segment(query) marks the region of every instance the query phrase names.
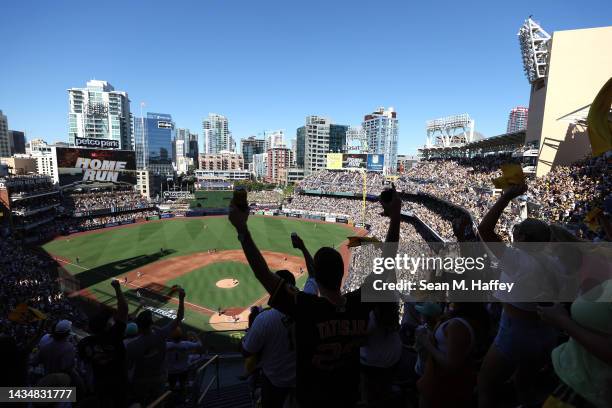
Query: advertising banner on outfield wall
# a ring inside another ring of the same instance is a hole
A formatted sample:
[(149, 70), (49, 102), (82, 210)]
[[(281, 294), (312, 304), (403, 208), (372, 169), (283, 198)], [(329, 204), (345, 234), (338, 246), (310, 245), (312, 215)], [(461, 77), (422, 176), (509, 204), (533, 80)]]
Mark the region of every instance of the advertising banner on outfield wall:
[(342, 169), (343, 165), (343, 154), (341, 153), (328, 153), (327, 156), (327, 169), (330, 170), (338, 170)]
[(134, 151), (118, 150), (87, 149), (81, 148), (65, 148), (57, 147), (56, 150), (59, 184), (62, 186), (74, 183), (91, 181), (96, 182), (122, 182), (134, 185), (136, 184), (136, 160)]
[(343, 169), (367, 169), (367, 154), (343, 154)]
[(367, 171), (381, 172), (383, 171), (384, 161), (384, 155), (382, 154), (368, 154), (367, 159)]

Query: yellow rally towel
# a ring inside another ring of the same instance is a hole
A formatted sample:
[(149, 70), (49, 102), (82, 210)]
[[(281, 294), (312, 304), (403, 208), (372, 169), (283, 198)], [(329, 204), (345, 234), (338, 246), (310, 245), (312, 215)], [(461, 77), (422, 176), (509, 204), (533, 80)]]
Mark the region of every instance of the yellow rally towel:
[(591, 231), (596, 232), (599, 228), (598, 216), (603, 212), (600, 208), (596, 207), (595, 207), (586, 214), (584, 218), (584, 221)]
[(521, 165), (512, 163), (513, 164), (503, 164), (501, 167), (502, 172), (502, 176), (498, 178), (492, 180), (495, 187), (502, 190), (507, 188), (512, 185), (518, 185), (524, 183), (525, 177)]
[(373, 243), (382, 242), (377, 239), (373, 237), (357, 236), (351, 236), (347, 238), (349, 239), (348, 246), (350, 248), (360, 246), (364, 243)]
[(588, 133), (591, 145), (593, 156), (598, 156), (608, 151), (612, 150), (612, 123), (609, 119), (609, 113), (612, 103), (612, 76), (601, 89), (595, 98), (592, 103), (587, 117)]
[(561, 400), (555, 396), (551, 395), (547, 399), (542, 406), (542, 408), (575, 408), (575, 405), (565, 402)]
[(37, 309), (30, 307), (28, 307), (26, 303), (21, 303), (16, 306), (14, 310), (10, 312), (8, 316), (9, 320), (20, 323), (29, 323), (34, 321), (43, 320), (47, 318), (46, 314)]

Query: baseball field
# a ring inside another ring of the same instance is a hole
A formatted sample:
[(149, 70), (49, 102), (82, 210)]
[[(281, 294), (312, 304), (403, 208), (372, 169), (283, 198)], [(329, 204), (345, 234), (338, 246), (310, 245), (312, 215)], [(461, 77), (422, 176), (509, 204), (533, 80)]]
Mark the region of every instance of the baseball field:
[[(58, 238), (44, 245), (43, 249), (60, 263), (60, 275), (70, 281), (74, 290), (72, 295), (112, 306), (116, 304), (110, 282), (114, 278), (119, 279), (132, 312), (146, 308), (152, 310), (157, 319), (173, 318), (179, 300), (171, 287), (178, 284), (186, 290), (185, 324), (195, 329), (235, 339), (246, 326), (250, 306), (267, 304), (266, 292), (255, 278), (245, 259), (233, 228), (225, 216), (212, 217), (182, 218), (144, 222), (125, 226), (80, 233)], [(301, 252), (292, 247), (290, 236), (292, 232), (298, 233), (312, 253), (322, 246), (332, 246), (341, 250), (348, 268), (347, 237), (360, 232), (344, 224), (320, 223), (281, 217), (252, 216), (249, 220), (249, 226), (255, 241), (262, 251), (272, 270), (287, 269), (294, 273), (299, 287), (303, 286), (307, 276)]]

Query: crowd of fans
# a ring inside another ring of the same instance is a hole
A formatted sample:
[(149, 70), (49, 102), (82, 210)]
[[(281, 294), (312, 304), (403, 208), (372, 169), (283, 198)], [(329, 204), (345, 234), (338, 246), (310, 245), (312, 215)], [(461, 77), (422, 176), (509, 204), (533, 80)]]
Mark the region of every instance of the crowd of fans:
[[(346, 198), (299, 194), (294, 196), (291, 202), (284, 205), (282, 209), (290, 211), (298, 211), (316, 215), (327, 215), (339, 217), (344, 217), (355, 223), (360, 223), (365, 222), (369, 227), (369, 235), (380, 240), (383, 240), (386, 230), (387, 220), (381, 216), (383, 210), (379, 202), (373, 201), (366, 201), (365, 214), (365, 220), (363, 212), (363, 204), (361, 200)], [(410, 233), (406, 232), (404, 238), (409, 239)]]
[(248, 199), (251, 204), (257, 206), (279, 206), (283, 199), (283, 195), (282, 191), (276, 190), (263, 190), (259, 191), (248, 191)]
[(177, 216), (185, 216), (190, 210), (190, 199), (180, 198), (182, 199), (170, 200), (166, 201), (160, 205), (160, 209), (161, 209)]
[(11, 209), (18, 214), (22, 214), (25, 215), (29, 213), (32, 213), (49, 208), (58, 206), (60, 203), (59, 196), (60, 195), (56, 194), (33, 198), (28, 198), (21, 200), (16, 201), (12, 204)]
[(141, 196), (139, 192), (134, 191), (132, 187), (121, 189), (114, 188), (110, 191), (97, 191), (93, 190), (85, 192), (72, 192), (64, 195), (64, 203), (68, 210), (75, 213), (86, 215), (93, 211), (104, 210), (117, 211), (123, 209), (129, 209), (150, 208), (151, 205), (148, 199)]
[[(290, 271), (271, 272), (248, 230), (248, 211), (232, 206), (229, 217), (256, 278), (270, 294), (269, 309), (252, 316), (248, 333), (241, 344), (244, 354), (255, 364), (247, 373), (261, 375), (263, 407), (303, 406), (354, 407), (359, 400), (366, 407), (406, 406), (437, 407), (495, 407), (510, 403), (539, 407), (546, 398), (549, 406), (612, 407), (611, 310), (612, 291), (610, 267), (596, 254), (577, 251), (578, 264), (595, 265), (607, 280), (589, 281), (571, 306), (517, 302), (498, 296), (499, 302), (423, 302), (402, 293), (399, 301), (361, 302), (364, 289), (371, 275), (373, 257), (393, 257), (397, 252), (427, 256), (436, 252), (422, 232), (399, 214), (414, 214), (446, 241), (464, 240), (468, 234), (458, 235), (459, 224), (484, 245), (495, 241), (538, 242), (573, 240), (569, 232), (574, 226), (587, 239), (611, 240), (610, 230), (584, 226), (587, 213), (611, 200), (610, 162), (604, 158), (590, 158), (571, 166), (558, 166), (547, 176), (498, 192), (490, 185), (509, 156), (494, 156), (486, 158), (423, 162), (394, 182), (399, 191), (389, 200), (367, 200), (364, 212), (360, 199), (300, 193), (305, 190), (361, 193), (363, 179), (360, 173), (324, 172), (309, 176), (282, 210), (345, 218), (368, 225), (368, 236), (389, 244), (399, 242), (399, 247), (362, 244), (353, 249), (348, 275), (344, 280), (344, 260), (334, 248), (322, 248), (312, 257), (299, 237), (292, 237), (292, 245), (303, 252), (309, 276), (303, 292), (295, 289), (295, 279)], [(184, 314), (184, 291), (178, 287), (179, 307), (176, 318), (162, 328), (154, 328), (152, 312), (146, 310), (130, 318), (119, 282), (112, 281), (118, 302), (116, 310), (103, 309), (86, 321), (58, 288), (55, 263), (5, 237), (0, 242), (0, 264), (5, 282), (1, 289), (0, 353), (16, 367), (14, 376), (2, 376), (2, 385), (76, 386), (81, 399), (89, 399), (99, 406), (122, 407), (135, 402), (148, 405), (168, 386), (180, 395), (185, 389), (187, 372), (204, 348), (196, 338), (187, 338), (179, 328)], [(61, 220), (64, 225), (87, 228), (139, 219), (158, 214), (128, 191), (72, 194), (72, 212), (114, 208), (114, 203), (130, 203), (147, 210)], [(543, 264), (559, 263), (562, 255), (518, 246), (501, 249), (488, 248), (499, 261), (500, 281), (515, 273), (525, 280), (537, 275)], [(368, 193), (380, 194), (386, 186), (380, 174), (367, 175)], [(77, 340), (72, 324), (87, 327), (89, 335)], [(269, 203), (274, 197), (261, 193), (249, 199)], [(605, 207), (599, 221), (609, 226), (609, 209)], [(567, 228), (568, 236), (558, 232), (559, 225)], [(23, 303), (32, 308), (16, 314)], [(513, 381), (516, 394), (506, 386)], [(405, 279), (426, 277), (419, 273)]]
[[(29, 326), (20, 321), (9, 336), (0, 336), (2, 360), (14, 369), (8, 376), (9, 370), (4, 370), (1, 377), (2, 385), (21, 386), (31, 385), (60, 387), (75, 386), (79, 406), (111, 407), (146, 406), (162, 395), (166, 386), (174, 392), (173, 402), (181, 406), (190, 395), (186, 393), (190, 374), (195, 366), (205, 361), (205, 352), (201, 342), (194, 333), (184, 331), (181, 325), (184, 314), (184, 303), (185, 293), (180, 287), (176, 288), (179, 300), (176, 317), (162, 327), (154, 327), (153, 313), (149, 310), (140, 311), (141, 307), (129, 316), (128, 306), (118, 280), (112, 282), (117, 300), (117, 309), (103, 307), (86, 320), (74, 314), (62, 294), (52, 284), (45, 289), (45, 276), (33, 274), (30, 279), (19, 279), (19, 286), (27, 289), (16, 292), (13, 297), (36, 294), (35, 286), (44, 288), (33, 303), (49, 314), (47, 318)], [(89, 334), (74, 331), (76, 323), (87, 328)]]
[(54, 185), (51, 177), (40, 175), (31, 175), (25, 176), (17, 176), (6, 178), (3, 182), (9, 189), (12, 196), (22, 198), (30, 196), (34, 196), (47, 193), (51, 191), (57, 191), (57, 189)]
[[(10, 237), (3, 237), (0, 241), (0, 269), (3, 282), (0, 288), (0, 333), (10, 337), (20, 346), (36, 335), (39, 325), (38, 321), (33, 321), (16, 318), (10, 318), (19, 305), (26, 305), (43, 313), (52, 321), (67, 319), (77, 322), (83, 321), (83, 316), (66, 297), (58, 284), (57, 275), (57, 265), (49, 258), (25, 247)], [(24, 310), (25, 315), (30, 315), (29, 310)], [(8, 351), (4, 348), (0, 347), (4, 353)]]
[(140, 220), (145, 220), (150, 217), (158, 216), (158, 211), (154, 210), (150, 210), (148, 211), (142, 211), (118, 214), (101, 216), (96, 217), (76, 218), (70, 220), (62, 223), (66, 226), (78, 229), (80, 228), (87, 229), (108, 225), (129, 222), (136, 222)]
[[(357, 406), (357, 399), (366, 407), (455, 407), (544, 406), (583, 407), (606, 407), (612, 405), (612, 355), (609, 347), (612, 336), (609, 303), (612, 299), (612, 272), (608, 263), (602, 280), (582, 280), (577, 299), (568, 310), (562, 305), (517, 301), (498, 292), (491, 295), (500, 302), (456, 302), (421, 301), (400, 292), (401, 302), (352, 303), (353, 296), (363, 297), (372, 272), (372, 258), (393, 257), (396, 252), (391, 245), (362, 244), (353, 249), (349, 275), (340, 290), (337, 284), (343, 264), (331, 248), (322, 248), (312, 257), (296, 237), (292, 238), (293, 246), (303, 251), (309, 275), (303, 293), (284, 288), (291, 283), (278, 271), (274, 277), (260, 257), (254, 240), (249, 233), (245, 217), (236, 206), (229, 214), (255, 276), (271, 295), (271, 310), (257, 313), (243, 342), (246, 357), (259, 353), (259, 366), (263, 377), (262, 406), (284, 406), (277, 401), (292, 401), (292, 396), (307, 406)], [(388, 242), (399, 240), (399, 253), (430, 255), (419, 231), (407, 223), (400, 223), (399, 210), (411, 211), (417, 203), (428, 211), (421, 214), (424, 219), (439, 211), (445, 211), (449, 228), (457, 240), (478, 240), (471, 218), (462, 209), (427, 194), (402, 204), (399, 193), (392, 203), (368, 205), (369, 216), (385, 219), (377, 235)], [(514, 279), (534, 280), (547, 262), (554, 262), (567, 273), (577, 273), (567, 261), (577, 256), (585, 262), (607, 262), (599, 254), (577, 251), (570, 257), (555, 251), (547, 252), (545, 245), (507, 247), (489, 246), (497, 261), (491, 272), (505, 283)], [(510, 203), (526, 193), (527, 186), (515, 185), (496, 197), (478, 223), (478, 235), (486, 246), (499, 239), (495, 231)], [(511, 230), (515, 242), (565, 242), (570, 232), (529, 217), (516, 223)], [(288, 205), (294, 211), (323, 211), (357, 217), (356, 199), (299, 195)], [(360, 317), (367, 321), (367, 330), (341, 330), (343, 319), (350, 319), (353, 328)], [(359, 350), (343, 348), (344, 343), (361, 345)], [(382, 208), (390, 218), (373, 214)], [(335, 347), (342, 349), (342, 353), (326, 353)], [(293, 330), (296, 344), (290, 343)]]
[[(355, 171), (322, 171), (314, 174), (307, 177), (299, 183), (299, 188), (303, 190), (317, 190), (327, 192), (349, 192), (362, 193), (364, 181), (363, 173)], [(366, 181), (367, 191), (373, 194), (378, 194), (382, 191), (384, 179), (383, 175), (379, 173), (367, 173)]]
[[(426, 222), (430, 222), (433, 229), (446, 240), (452, 237), (451, 222), (454, 216), (453, 206), (460, 207), (469, 213), (475, 222), (480, 221), (487, 210), (495, 201), (497, 193), (491, 181), (501, 175), (500, 168), (502, 164), (515, 162), (510, 153), (466, 159), (422, 161), (394, 182), (398, 190), (413, 196), (404, 198), (405, 209), (418, 215)], [(529, 190), (522, 200), (513, 201), (496, 227), (496, 232), (505, 239), (509, 239), (512, 226), (525, 215), (566, 225), (573, 231), (581, 231), (579, 235), (594, 238), (594, 234), (590, 232), (584, 222), (585, 215), (596, 206), (602, 206), (612, 190), (611, 163), (603, 156), (596, 158), (588, 158), (569, 166), (557, 166), (546, 176), (528, 180)], [(357, 172), (325, 171), (308, 177), (300, 185), (300, 189), (334, 192), (350, 192), (361, 194), (363, 187), (362, 174)], [(377, 194), (385, 187), (382, 176), (376, 173), (367, 173), (368, 193)], [(316, 209), (312, 200), (311, 205), (305, 204), (296, 196), (291, 204), (306, 209)], [(333, 204), (328, 199), (324, 208), (334, 208)], [(521, 206), (525, 206), (530, 212), (521, 214)], [(431, 197), (417, 197), (413, 195), (427, 195)]]
[(603, 202), (612, 194), (612, 163), (602, 155), (596, 158), (589, 158), (569, 166), (556, 166), (544, 177), (535, 179), (530, 185), (528, 195), (540, 205), (539, 214), (540, 218), (560, 223), (582, 224), (586, 214), (596, 206), (603, 206)]

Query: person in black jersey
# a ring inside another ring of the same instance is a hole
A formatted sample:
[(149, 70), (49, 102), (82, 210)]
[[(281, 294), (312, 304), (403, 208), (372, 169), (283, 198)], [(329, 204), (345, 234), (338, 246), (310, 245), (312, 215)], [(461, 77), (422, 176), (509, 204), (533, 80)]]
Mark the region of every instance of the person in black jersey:
[[(360, 366), (359, 352), (367, 337), (368, 317), (374, 303), (361, 303), (361, 289), (342, 295), (340, 290), (344, 269), (344, 262), (339, 252), (332, 248), (324, 247), (318, 250), (314, 257), (315, 278), (321, 296), (307, 294), (286, 283), (271, 271), (250, 235), (247, 224), (249, 212), (232, 202), (230, 206), (229, 219), (237, 231), (245, 255), (256, 277), (270, 295), (269, 305), (294, 319), (296, 334), (296, 392), (298, 401), (302, 407), (354, 407), (359, 397)], [(383, 253), (384, 257), (395, 257), (399, 238), (401, 202), (394, 189), (387, 191), (381, 202), (390, 222)]]

